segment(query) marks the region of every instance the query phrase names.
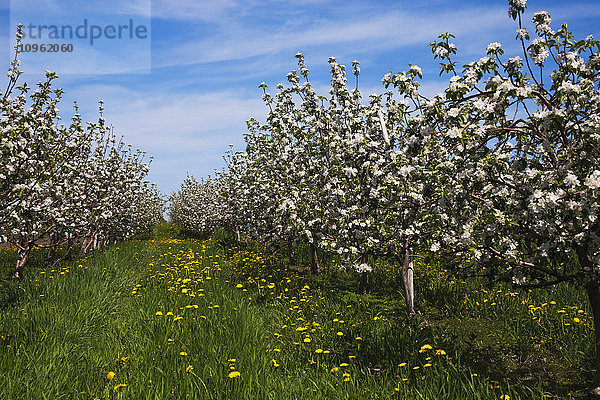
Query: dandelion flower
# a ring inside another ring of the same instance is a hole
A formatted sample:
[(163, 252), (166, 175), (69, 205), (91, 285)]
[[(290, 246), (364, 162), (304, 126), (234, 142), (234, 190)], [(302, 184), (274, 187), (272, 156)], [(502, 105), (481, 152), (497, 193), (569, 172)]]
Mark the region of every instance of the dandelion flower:
[(179, 354), (182, 356), (187, 356), (188, 355), (187, 352), (183, 351), (182, 350)]
[(234, 371), (230, 372), (228, 376), (230, 379), (234, 379), (240, 377), (241, 373), (237, 371)]
[(186, 369), (186, 373), (189, 373), (193, 370), (193, 366), (192, 365), (188, 365), (188, 367)]
[(427, 352), (425, 351), (430, 350), (433, 348), (428, 344), (423, 345), (420, 349), (419, 352), (422, 353)]
[(164, 314), (160, 311), (157, 311), (155, 315), (157, 316), (161, 316)]
[(343, 332), (337, 332), (337, 336), (343, 336)]
[(106, 377), (108, 380), (112, 380), (114, 378), (115, 374), (115, 373), (111, 371), (111, 372), (108, 373)]
[(320, 349), (316, 349), (315, 352), (315, 353), (319, 354), (323, 353), (323, 350), (319, 348)]

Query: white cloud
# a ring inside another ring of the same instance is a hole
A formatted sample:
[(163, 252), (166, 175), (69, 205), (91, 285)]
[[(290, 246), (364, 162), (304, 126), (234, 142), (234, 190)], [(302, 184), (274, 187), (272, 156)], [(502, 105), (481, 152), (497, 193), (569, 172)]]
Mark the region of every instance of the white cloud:
[[(427, 43), (440, 32), (449, 31), (459, 34), (494, 30), (507, 25), (507, 20), (504, 8), (485, 8), (436, 13), (432, 15), (411, 14), (404, 11), (393, 11), (382, 14), (344, 20), (322, 20), (317, 23), (305, 25), (295, 24), (291, 27), (285, 24), (278, 27), (271, 26), (255, 27), (236, 25), (229, 25), (218, 35), (182, 44), (173, 48), (159, 49), (157, 58), (164, 61), (154, 66), (184, 65), (241, 59), (284, 51), (292, 51), (308, 47), (329, 46), (337, 44), (345, 44), (361, 51), (369, 50), (378, 51), (410, 45)], [(478, 18), (471, 18), (467, 25), (464, 21), (475, 14)]]
[(94, 120), (97, 116), (96, 99), (103, 99), (105, 103), (104, 116), (109, 124), (114, 126), (116, 135), (125, 135), (125, 141), (155, 157), (151, 167), (152, 171), (151, 177), (158, 183), (160, 189), (167, 192), (173, 189), (184, 179), (187, 172), (200, 176), (212, 174), (213, 170), (223, 165), (222, 156), (228, 148), (229, 143), (234, 143), (237, 149), (243, 150), (243, 135), (246, 131), (245, 121), (253, 116), (263, 120), (266, 109), (258, 93), (246, 99), (241, 92), (225, 91), (198, 94), (161, 91), (159, 95), (138, 92), (118, 85), (83, 85), (69, 93), (75, 98), (91, 98), (95, 101), (82, 105), (81, 112), (85, 120)]

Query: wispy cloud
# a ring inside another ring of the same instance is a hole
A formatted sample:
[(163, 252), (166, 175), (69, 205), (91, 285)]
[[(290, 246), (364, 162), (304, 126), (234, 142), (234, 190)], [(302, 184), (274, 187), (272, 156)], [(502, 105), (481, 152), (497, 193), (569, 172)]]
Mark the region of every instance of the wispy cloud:
[(498, 8), (475, 10), (479, 17), (468, 24), (463, 23), (474, 10), (465, 10), (426, 16), (397, 11), (368, 16), (358, 20), (323, 20), (308, 27), (297, 27), (290, 28), (285, 24), (278, 27), (240, 27), (203, 39), (182, 44), (171, 48), (159, 50), (159, 61), (154, 67), (192, 64), (236, 60), (284, 51), (288, 52), (308, 47), (312, 48), (345, 44), (359, 51), (377, 51), (428, 42), (438, 32), (450, 31), (460, 34), (470, 32), (491, 31), (506, 25), (505, 11)]

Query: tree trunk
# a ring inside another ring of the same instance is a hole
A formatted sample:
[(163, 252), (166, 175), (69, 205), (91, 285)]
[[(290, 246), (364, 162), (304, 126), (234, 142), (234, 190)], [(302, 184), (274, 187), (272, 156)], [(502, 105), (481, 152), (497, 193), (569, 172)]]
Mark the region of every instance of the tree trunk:
[(45, 261), (45, 266), (48, 267), (52, 266), (53, 263), (56, 257), (57, 249), (56, 251), (56, 246), (53, 245), (48, 248), (48, 250), (47, 255)]
[(94, 241), (93, 239), (96, 235), (95, 233), (91, 232), (89, 232), (88, 236), (85, 238), (82, 246), (82, 250), (81, 251), (83, 255), (87, 255), (92, 247)]
[[(593, 279), (584, 285), (588, 296), (588, 300), (592, 311), (594, 323), (595, 355), (595, 365), (596, 369), (594, 381), (588, 392), (591, 398), (600, 399), (600, 294), (599, 287), (600, 283), (595, 279)], [(594, 263), (590, 254), (587, 246), (577, 246), (576, 250), (579, 263), (584, 270), (590, 271), (594, 271)]]
[(21, 280), (23, 277), (23, 272), (24, 266), (27, 260), (31, 250), (32, 245), (28, 243), (24, 246), (24, 249), (19, 248), (17, 254), (17, 258), (16, 267), (13, 275), (13, 279), (17, 280)]
[(241, 241), (241, 237), (240, 232), (238, 227), (236, 225), (235, 230), (236, 238), (237, 242), (240, 242)]
[(309, 253), (310, 259), (310, 273), (313, 274), (319, 274), (320, 272), (320, 266), (318, 260), (316, 249), (316, 247), (314, 243), (310, 243)]
[(88, 241), (89, 241), (87, 236), (84, 236), (82, 240), (80, 251), (80, 255), (82, 256), (86, 254), (85, 253), (87, 247)]
[[(593, 384), (590, 388), (588, 393), (592, 399), (600, 399), (600, 294), (599, 287), (600, 283), (595, 279), (591, 279), (585, 286), (593, 316), (594, 323), (595, 355), (595, 364), (596, 368), (595, 377)], [(576, 246), (576, 252), (579, 263), (583, 270), (592, 271), (594, 270), (594, 263), (590, 254), (587, 246)]]
[(58, 235), (55, 233), (49, 235), (49, 241), (50, 241), (45, 261), (45, 267), (49, 267), (53, 265), (57, 255), (57, 243), (59, 240)]
[(594, 383), (590, 389), (590, 394), (595, 398), (600, 398), (600, 294), (598, 281), (594, 280), (586, 284), (585, 287), (590, 305), (592, 310), (594, 323), (596, 360), (595, 364), (596, 370)]
[(407, 312), (408, 317), (411, 318), (415, 315), (414, 304), (414, 282), (413, 280), (414, 276), (413, 263), (408, 242), (408, 240), (405, 246), (405, 251), (403, 263), (402, 268), (402, 278), (404, 289), (406, 302)]
[(67, 250), (63, 259), (68, 261), (72, 260), (72, 253), (74, 245), (74, 240), (73, 238), (69, 238), (67, 242)]
[(363, 273), (359, 273), (358, 277), (357, 294), (364, 295), (368, 294), (368, 284), (369, 286), (368, 277), (368, 272), (361, 272)]
[[(357, 286), (357, 294), (364, 295), (368, 294), (369, 284), (368, 277), (368, 273), (369, 272), (365, 271), (363, 272), (359, 272)], [(359, 263), (364, 264), (368, 263), (368, 256), (364, 254), (362, 255), (361, 255), (359, 259)]]
[(287, 245), (288, 254), (290, 266), (295, 266), (296, 264), (294, 256), (294, 252), (292, 238), (288, 238)]

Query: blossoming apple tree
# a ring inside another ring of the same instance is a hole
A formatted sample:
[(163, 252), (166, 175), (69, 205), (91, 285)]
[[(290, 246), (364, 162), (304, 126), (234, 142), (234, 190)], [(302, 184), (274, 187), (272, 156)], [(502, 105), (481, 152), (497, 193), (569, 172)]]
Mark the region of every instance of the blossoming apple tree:
[[(77, 112), (69, 125), (59, 124), (60, 118), (57, 106), (64, 91), (51, 87), (57, 75), (46, 70), (46, 80), (37, 84), (37, 88), (27, 95), (32, 90), (26, 83), (17, 85), (20, 74), (17, 50), (15, 58), (11, 63), (7, 88), (0, 100), (1, 119), (0, 156), (0, 239), (15, 246), (18, 254), (14, 277), (21, 278), (26, 261), (34, 246), (50, 248), (49, 259), (53, 258), (56, 247), (67, 241), (71, 247), (75, 239), (83, 239), (83, 248), (99, 247), (107, 242), (125, 238), (145, 229), (162, 219), (163, 203), (157, 191), (144, 180), (149, 170), (142, 153), (124, 149), (125, 143), (116, 141), (110, 127), (106, 126), (101, 116), (98, 124), (88, 124), (85, 128)], [(17, 32), (17, 49), (22, 37), (21, 26)]]
[[(298, 55), (299, 71), (288, 74), (289, 87), (278, 86), (279, 92), (274, 99), (265, 91), (264, 97), (270, 109), (265, 126), (253, 121), (247, 139), (250, 150), (243, 156), (260, 180), (245, 180), (244, 199), (263, 217), (244, 216), (257, 231), (287, 229), (317, 246), (345, 255), (361, 276), (369, 270), (368, 255), (400, 256), (406, 277), (410, 276), (410, 262), (415, 253), (424, 252), (449, 256), (448, 268), (455, 273), (481, 273), (492, 279), (503, 279), (522, 287), (549, 287), (565, 281), (583, 288), (588, 296), (596, 326), (597, 376), (594, 392), (600, 393), (600, 169), (597, 164), (600, 159), (600, 43), (590, 36), (577, 41), (564, 23), (558, 30), (552, 30), (550, 15), (544, 11), (533, 14), (534, 34), (524, 27), (525, 0), (509, 0), (509, 16), (517, 22), (516, 39), (522, 54), (506, 58), (501, 43), (493, 42), (486, 48), (486, 55), (458, 69), (455, 59), (457, 49), (448, 32), (431, 44), (434, 58), (439, 59), (442, 71), (451, 75), (445, 92), (428, 99), (419, 93), (420, 68), (411, 65), (408, 71), (384, 76), (383, 82), (388, 91), (364, 101), (358, 89), (348, 90), (344, 68), (331, 59), (332, 85), (329, 96), (317, 96), (311, 86), (302, 55)], [(274, 223), (278, 218), (289, 220), (292, 224)], [(354, 63), (353, 73), (358, 77), (358, 63)], [(411, 290), (405, 281), (408, 300)]]

